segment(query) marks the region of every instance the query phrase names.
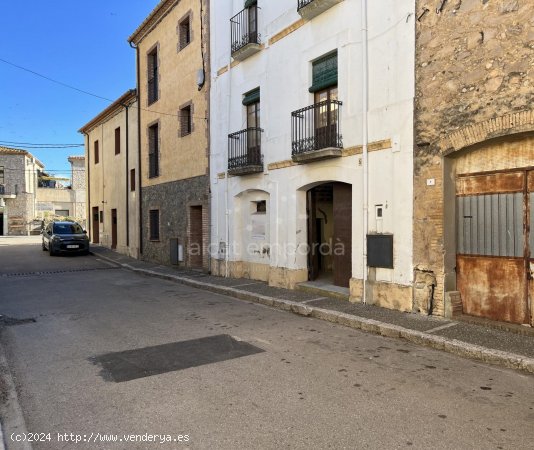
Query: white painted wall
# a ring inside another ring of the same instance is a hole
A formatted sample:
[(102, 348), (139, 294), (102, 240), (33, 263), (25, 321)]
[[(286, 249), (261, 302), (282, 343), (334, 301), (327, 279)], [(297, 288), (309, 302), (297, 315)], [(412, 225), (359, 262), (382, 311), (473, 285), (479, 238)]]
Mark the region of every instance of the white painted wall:
[[(353, 278), (363, 278), (362, 247), (363, 176), (360, 156), (345, 157), (269, 171), (267, 167), (269, 163), (291, 159), (291, 111), (313, 104), (313, 95), (308, 92), (312, 75), (311, 61), (333, 50), (338, 50), (338, 78), (339, 98), (343, 103), (341, 128), (345, 148), (362, 145), (361, 32), (361, 0), (346, 0), (313, 19), (292, 33), (270, 46), (269, 38), (300, 19), (296, 0), (278, 1), (258, 0), (260, 32), (265, 48), (218, 77), (217, 71), (230, 63), (230, 18), (243, 8), (243, 0), (212, 0), (211, 5), (211, 56), (212, 60), (211, 129), (212, 249), (227, 239), (225, 210), (228, 203), (228, 215), (230, 243), (241, 240), (243, 235), (235, 208), (247, 200), (246, 191), (264, 191), (269, 198), (268, 211), (271, 244), (297, 246), (306, 244), (306, 189), (319, 182), (338, 181), (353, 184)], [(414, 2), (410, 0), (374, 0), (369, 2), (369, 68), (370, 90), (369, 141), (391, 139), (395, 143), (391, 149), (370, 153), (369, 230), (376, 230), (374, 204), (384, 204), (383, 232), (394, 233), (394, 270), (381, 269), (376, 272), (378, 280), (408, 285), (412, 282), (412, 161), (415, 33), (414, 28)], [(219, 179), (218, 174), (227, 171), (228, 134), (246, 128), (245, 108), (242, 104), (243, 93), (261, 87), (261, 125), (264, 130), (262, 143), (265, 171), (261, 174)], [(297, 269), (306, 269), (306, 257), (282, 251), (271, 251), (270, 265)], [(229, 253), (229, 260), (248, 260), (246, 255)]]

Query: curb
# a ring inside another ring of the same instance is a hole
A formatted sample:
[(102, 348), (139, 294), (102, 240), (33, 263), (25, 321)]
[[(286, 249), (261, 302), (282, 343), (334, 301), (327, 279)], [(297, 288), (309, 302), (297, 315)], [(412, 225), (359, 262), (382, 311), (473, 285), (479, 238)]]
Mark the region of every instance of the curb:
[(214, 293), (221, 294), (290, 312), (307, 317), (311, 317), (359, 330), (387, 337), (404, 339), (412, 343), (443, 351), (467, 358), (534, 374), (534, 358), (488, 348), (454, 339), (447, 338), (409, 329), (399, 326), (340, 312), (315, 307), (292, 301), (275, 298), (233, 288), (193, 280), (175, 275), (160, 273), (152, 270), (137, 268), (128, 264), (119, 263), (101, 254), (93, 254), (126, 269), (149, 276), (176, 282), (192, 287), (209, 291)]
[(30, 442), (24, 440), (19, 442), (8, 440), (13, 433), (20, 435), (27, 435), (28, 433), (21, 407), (19, 403), (18, 396), (12, 374), (8, 364), (2, 342), (0, 342), (0, 375), (5, 383), (6, 395), (7, 399), (1, 408), (2, 421), (0, 431), (1, 440), (0, 441), (0, 449), (21, 450), (32, 450), (32, 446)]

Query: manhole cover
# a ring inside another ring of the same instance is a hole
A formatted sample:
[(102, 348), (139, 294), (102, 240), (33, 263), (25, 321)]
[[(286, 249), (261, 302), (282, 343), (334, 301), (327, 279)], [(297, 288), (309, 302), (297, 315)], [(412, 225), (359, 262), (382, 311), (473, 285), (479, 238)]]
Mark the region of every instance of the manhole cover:
[(218, 335), (203, 338), (119, 352), (109, 353), (91, 358), (92, 362), (101, 366), (103, 378), (109, 381), (122, 382), (185, 369), (242, 357), (264, 352), (264, 350), (242, 341), (238, 341), (228, 335)]

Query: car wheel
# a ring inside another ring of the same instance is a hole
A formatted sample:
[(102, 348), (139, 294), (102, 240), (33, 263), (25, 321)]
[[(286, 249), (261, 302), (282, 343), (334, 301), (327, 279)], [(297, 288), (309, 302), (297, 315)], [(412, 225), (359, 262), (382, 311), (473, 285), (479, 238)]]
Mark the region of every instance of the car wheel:
[(55, 256), (56, 254), (52, 249), (52, 245), (49, 244), (49, 249), (48, 247), (49, 253), (50, 256)]
[(43, 240), (42, 245), (42, 250), (45, 251), (47, 250), (45, 245)]

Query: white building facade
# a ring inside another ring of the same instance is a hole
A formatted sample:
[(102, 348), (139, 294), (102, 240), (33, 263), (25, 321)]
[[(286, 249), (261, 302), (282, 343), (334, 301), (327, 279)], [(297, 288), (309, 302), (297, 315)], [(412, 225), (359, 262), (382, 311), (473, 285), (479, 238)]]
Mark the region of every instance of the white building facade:
[[(210, 122), (212, 217), (210, 254), (212, 273), (268, 281), (270, 285), (291, 288), (309, 282), (343, 289), (352, 301), (362, 301), (401, 310), (412, 310), (412, 248), (414, 52), (414, 2), (409, 0), (377, 0), (367, 5), (368, 39), (365, 47), (362, 0), (290, 0), (286, 1), (248, 0), (213, 0), (210, 6), (212, 81)], [(366, 50), (369, 63), (366, 71), (364, 62)]]

